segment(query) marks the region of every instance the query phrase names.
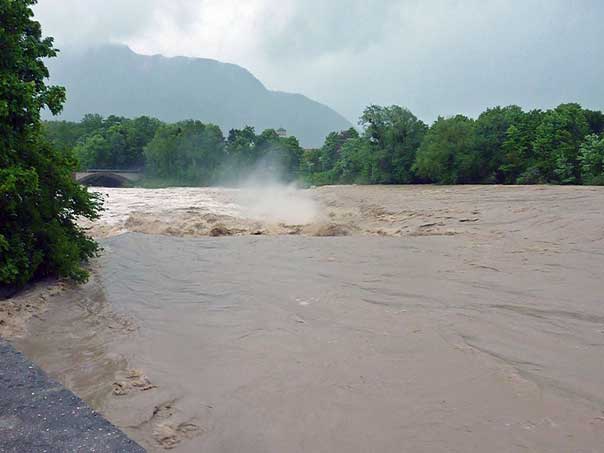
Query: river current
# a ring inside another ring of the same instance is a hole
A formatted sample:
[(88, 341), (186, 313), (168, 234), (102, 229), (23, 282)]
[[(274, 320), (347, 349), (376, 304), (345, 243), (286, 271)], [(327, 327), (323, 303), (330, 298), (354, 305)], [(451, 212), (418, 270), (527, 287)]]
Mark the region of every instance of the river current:
[[(92, 279), (85, 287), (67, 289), (49, 310), (29, 324), (32, 334), (18, 341), (20, 348), (151, 451), (268, 452), (365, 452), (600, 451), (604, 441), (604, 309), (601, 302), (603, 255), (591, 246), (601, 243), (596, 226), (569, 224), (563, 214), (556, 229), (540, 222), (551, 211), (545, 204), (591, 207), (600, 192), (534, 192), (530, 198), (518, 200), (520, 192), (489, 192), (467, 188), (462, 194), (426, 193), (419, 207), (388, 198), (393, 194), (337, 188), (302, 195), (317, 204), (316, 215), (346, 232), (337, 238), (305, 234), (304, 220), (267, 222), (257, 217), (231, 237), (199, 237), (207, 234), (146, 234), (128, 231), (128, 218), (137, 210), (107, 212), (107, 224), (122, 230), (100, 240), (105, 252), (94, 264)], [(215, 209), (191, 202), (146, 212), (154, 220), (195, 216), (236, 229), (234, 218), (253, 218), (241, 215), (241, 204), (229, 191), (216, 195), (221, 204)], [(511, 226), (501, 213), (510, 205), (510, 212), (525, 207)], [(582, 221), (602, 219), (599, 208), (592, 208)], [(145, 197), (159, 196), (142, 192), (138, 202), (149, 205)], [(271, 227), (278, 226), (289, 233), (272, 234)], [(566, 238), (579, 227), (584, 235)], [(544, 210), (530, 209), (532, 203)]]

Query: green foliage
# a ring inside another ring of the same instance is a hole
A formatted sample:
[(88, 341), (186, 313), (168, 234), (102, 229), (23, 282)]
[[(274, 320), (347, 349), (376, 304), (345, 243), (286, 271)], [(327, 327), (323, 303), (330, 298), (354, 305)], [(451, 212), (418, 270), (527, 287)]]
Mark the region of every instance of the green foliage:
[(294, 180), (298, 177), (303, 151), (295, 137), (280, 137), (274, 129), (267, 129), (257, 136), (253, 128), (249, 127), (239, 130), (231, 130), (226, 142), (218, 126), (207, 125), (197, 121), (187, 121), (174, 124), (160, 126), (151, 142), (145, 147), (146, 173), (150, 178), (169, 179), (181, 183), (198, 185), (225, 184), (236, 184), (253, 175), (259, 178)]
[[(112, 116), (105, 119), (97, 115), (87, 115), (81, 123), (72, 123), (72, 129), (78, 130), (85, 133), (76, 140), (74, 152), (78, 159), (81, 169), (137, 169), (144, 167), (144, 148), (152, 139), (161, 123), (157, 120), (147, 117), (140, 117), (133, 120)], [(66, 142), (61, 136), (57, 141)], [(66, 130), (68, 138), (72, 135)]]
[(502, 145), (503, 156), (503, 160), (499, 168), (503, 179), (502, 183), (509, 184), (534, 184), (539, 182), (543, 182), (535, 164), (533, 145), (535, 140), (536, 130), (543, 118), (544, 114), (539, 110), (533, 110), (520, 116), (511, 124), (506, 133), (505, 139)]
[(67, 153), (73, 150), (78, 160), (80, 169), (145, 169), (146, 178), (141, 184), (155, 187), (167, 185), (206, 185), (220, 183), (236, 184), (249, 177), (251, 173), (264, 173), (274, 179), (296, 180), (300, 175), (304, 151), (295, 137), (280, 137), (274, 129), (268, 129), (257, 135), (252, 127), (231, 130), (226, 141), (218, 126), (191, 120), (169, 125), (148, 117), (132, 119), (112, 116), (105, 119), (98, 115), (86, 115), (81, 122), (45, 122), (44, 129), (45, 135)]
[(461, 115), (450, 118), (439, 118), (429, 130), (417, 153), (417, 157), (414, 168), (418, 175), (425, 180), (445, 184), (469, 183), (480, 173), (479, 162), (476, 156), (474, 137), (475, 126), (474, 121)]
[(366, 109), (361, 117), (359, 124), (365, 129), (364, 137), (368, 140), (371, 150), (368, 163), (371, 183), (383, 183), (387, 184), (398, 183), (406, 184), (414, 180), (413, 168), (416, 152), (427, 130), (427, 126), (419, 120), (408, 110), (399, 106), (383, 107), (372, 105)]
[(544, 184), (545, 182), (539, 168), (535, 167), (536, 166), (531, 166), (521, 173), (516, 180), (516, 184), (525, 185)]
[(295, 137), (280, 137), (274, 129), (267, 129), (257, 136), (253, 127), (247, 127), (241, 130), (237, 129), (231, 130), (225, 146), (225, 159), (218, 171), (218, 180), (224, 184), (237, 184), (250, 178), (291, 181), (298, 179), (300, 170), (304, 165), (308, 165), (303, 159), (304, 151)]
[(592, 134), (587, 136), (584, 142), (580, 147), (579, 160), (581, 164), (581, 173), (584, 183), (595, 185), (604, 185), (604, 135), (600, 136)]
[(312, 184), (357, 183), (398, 183), (429, 182), (441, 184), (480, 184), (484, 183), (525, 184), (551, 183), (562, 184), (596, 183), (600, 181), (596, 175), (599, 167), (581, 171), (580, 147), (588, 133), (601, 133), (604, 128), (604, 113), (583, 109), (577, 104), (562, 104), (555, 109), (544, 112), (537, 110), (525, 112), (518, 106), (496, 107), (485, 111), (475, 120), (459, 115), (448, 118), (439, 118), (429, 129), (407, 110), (396, 106), (389, 107), (369, 106), (359, 120), (364, 132), (359, 136), (345, 132), (329, 134), (322, 149), (304, 153), (301, 168), (306, 180)]
[(141, 183), (150, 186), (182, 185), (237, 184), (251, 177), (303, 181), (312, 185), (339, 184), (400, 184), (417, 183), (460, 184), (565, 184), (596, 183), (599, 178), (582, 175), (580, 147), (587, 135), (604, 133), (604, 116), (601, 112), (582, 109), (578, 104), (563, 104), (549, 111), (534, 110), (525, 112), (518, 106), (489, 108), (474, 120), (461, 115), (438, 119), (429, 128), (408, 110), (398, 106), (369, 106), (360, 118), (361, 134), (354, 128), (329, 134), (320, 149), (303, 150), (295, 137), (280, 137), (272, 128), (257, 134), (252, 127), (230, 130), (226, 141), (217, 127), (195, 121), (167, 124), (145, 117), (132, 120), (111, 116), (105, 119), (97, 115), (88, 115), (79, 123), (47, 122), (44, 131), (62, 149), (74, 148), (82, 168), (111, 168), (126, 169), (146, 167), (146, 180)]
[(218, 166), (222, 162), (224, 155), (224, 138), (218, 126), (204, 124), (198, 121), (186, 121), (174, 124), (160, 126), (154, 137), (145, 148), (146, 172), (150, 177), (175, 179), (184, 183), (199, 185), (207, 185), (212, 183)]
[(348, 184), (370, 184), (377, 176), (373, 174), (374, 164), (375, 160), (371, 157), (371, 147), (369, 142), (363, 137), (357, 137), (349, 140), (342, 145), (341, 154), (341, 158), (330, 172), (334, 182)]
[(349, 130), (338, 132), (333, 132), (328, 135), (323, 146), (318, 153), (318, 165), (317, 170), (321, 172), (327, 172), (333, 168), (341, 155), (341, 148), (350, 139), (358, 138), (360, 134), (353, 128), (347, 129)]
[(302, 163), (302, 170), (308, 180), (314, 184), (337, 183), (398, 184), (411, 183), (416, 179), (413, 169), (416, 152), (427, 130), (427, 126), (419, 120), (407, 109), (397, 106), (384, 107), (372, 105), (365, 110), (359, 122), (365, 132), (360, 136), (355, 129), (329, 134), (323, 147), (316, 154), (306, 154), (304, 158), (314, 159)]
[(100, 202), (72, 181), (72, 173), (76, 162), (69, 153), (58, 151), (49, 144), (41, 132), (40, 109), (47, 108), (54, 113), (60, 112), (65, 96), (64, 89), (45, 85), (49, 74), (42, 59), (56, 56), (52, 38), (42, 38), (41, 27), (33, 18), (31, 7), (36, 0), (0, 0), (0, 287), (20, 287), (32, 279), (49, 275), (69, 276), (81, 281), (87, 276), (81, 267), (81, 262), (97, 253), (97, 246), (76, 224), (76, 217), (96, 218)]
[(586, 120), (589, 126), (591, 133), (597, 135), (604, 134), (604, 113), (600, 111), (584, 110), (583, 112)]
[(535, 140), (533, 145), (535, 154), (536, 166), (544, 182), (567, 184), (580, 183), (580, 175), (578, 161), (579, 147), (585, 137), (589, 132), (589, 127), (582, 110), (578, 104), (564, 104), (546, 113), (541, 123), (537, 128)]
[(474, 176), (477, 181), (489, 183), (501, 183), (505, 182), (505, 171), (501, 168), (506, 160), (506, 150), (504, 145), (508, 139), (508, 130), (520, 121), (523, 115), (522, 109), (517, 106), (509, 106), (507, 107), (497, 107), (487, 110), (478, 117), (475, 123), (475, 129), (474, 133), (475, 137), (475, 158), (477, 161), (477, 174)]

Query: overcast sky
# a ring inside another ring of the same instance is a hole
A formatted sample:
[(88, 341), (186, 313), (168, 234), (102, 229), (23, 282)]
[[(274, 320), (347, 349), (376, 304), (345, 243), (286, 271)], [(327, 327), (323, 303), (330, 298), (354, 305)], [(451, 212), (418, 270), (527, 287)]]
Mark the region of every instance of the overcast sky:
[(405, 105), (423, 119), (431, 122), (439, 115), (462, 113), (474, 116), (488, 106), (514, 104), (529, 108), (547, 108), (563, 102), (578, 101), (586, 107), (604, 109), (604, 0), (40, 0), (35, 11), (47, 34), (55, 36), (58, 47), (85, 47), (105, 42), (124, 43), (139, 53), (206, 57), (242, 65), (256, 75), (268, 88), (301, 93), (331, 106), (355, 123), (364, 106), (372, 103)]

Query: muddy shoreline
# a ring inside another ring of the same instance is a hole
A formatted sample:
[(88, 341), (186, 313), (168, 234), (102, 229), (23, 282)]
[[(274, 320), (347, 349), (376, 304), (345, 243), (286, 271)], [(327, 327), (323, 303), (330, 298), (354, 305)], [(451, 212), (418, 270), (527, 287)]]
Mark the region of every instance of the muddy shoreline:
[(55, 279), (47, 279), (31, 285), (22, 291), (14, 293), (11, 297), (0, 299), (0, 337), (9, 339), (22, 337), (27, 335), (27, 324), (32, 317), (38, 317), (47, 309), (48, 301), (60, 295), (70, 284), (64, 281), (60, 281)]
[[(286, 205), (301, 197), (311, 220), (301, 224), (288, 223), (281, 212), (267, 213), (265, 206), (245, 212), (236, 193), (214, 189), (190, 189), (186, 205), (165, 208), (182, 190), (146, 193), (112, 192), (108, 215), (93, 229), (107, 251), (99, 261), (90, 283), (81, 288), (64, 287), (58, 295), (46, 299), (33, 292), (16, 305), (37, 301), (29, 321), (13, 315), (11, 331), (18, 348), (151, 451), (340, 451), (399, 451), (402, 444), (410, 451), (598, 451), (604, 443), (604, 362), (600, 359), (604, 341), (601, 271), (604, 267), (604, 190), (585, 187), (348, 187), (323, 187), (289, 195)], [(209, 237), (218, 225), (234, 237)]]
[(40, 369), (0, 338), (0, 399), (0, 451), (8, 453), (15, 453), (41, 451), (70, 451), (91, 451), (102, 453), (126, 452), (131, 453), (144, 453), (143, 449), (128, 438), (114, 426), (100, 416), (72, 393), (51, 379)]

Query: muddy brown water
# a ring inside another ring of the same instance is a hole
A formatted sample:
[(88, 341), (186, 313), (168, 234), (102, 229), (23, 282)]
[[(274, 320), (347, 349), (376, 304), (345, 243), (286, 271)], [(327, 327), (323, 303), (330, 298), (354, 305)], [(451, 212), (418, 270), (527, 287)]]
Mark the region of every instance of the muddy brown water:
[[(28, 325), (31, 334), (17, 340), (17, 346), (151, 451), (214, 452), (517, 452), (604, 452), (604, 255), (602, 251), (601, 208), (594, 203), (603, 197), (596, 191), (501, 191), (496, 194), (470, 187), (450, 196), (436, 189), (433, 196), (446, 201), (420, 200), (422, 207), (406, 206), (404, 216), (417, 221), (412, 209), (424, 216), (410, 231), (428, 233), (391, 237), (372, 235), (322, 238), (295, 235), (185, 238), (129, 233), (103, 239), (104, 254), (95, 265), (92, 281), (82, 288), (67, 290)], [(343, 219), (352, 210), (375, 213), (370, 222), (377, 232), (397, 201), (376, 205), (375, 193), (392, 191), (336, 188), (321, 196)], [(347, 198), (372, 196), (366, 208), (357, 198), (349, 203), (339, 191), (346, 191)], [(574, 210), (583, 210), (584, 216), (573, 221)], [(392, 232), (405, 227), (389, 224)]]

